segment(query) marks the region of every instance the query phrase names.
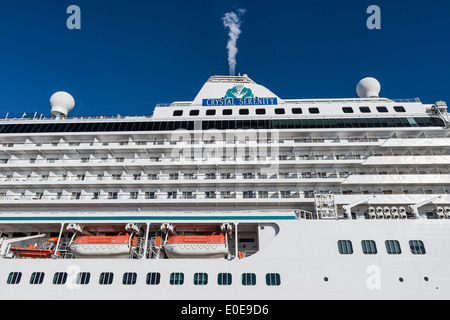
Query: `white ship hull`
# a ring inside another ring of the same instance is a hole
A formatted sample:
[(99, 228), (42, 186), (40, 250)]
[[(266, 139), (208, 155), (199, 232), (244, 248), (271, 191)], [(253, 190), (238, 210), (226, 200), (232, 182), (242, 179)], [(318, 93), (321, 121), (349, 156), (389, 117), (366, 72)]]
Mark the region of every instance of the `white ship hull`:
[[(450, 242), (450, 221), (293, 221), (285, 222), (275, 221), (280, 227), (280, 233), (264, 246), (261, 251), (248, 258), (229, 261), (225, 259), (198, 259), (180, 260), (162, 259), (118, 260), (113, 263), (105, 259), (89, 260), (1, 260), (0, 282), (6, 283), (9, 272), (23, 272), (21, 284), (8, 286), (8, 290), (0, 290), (0, 299), (34, 299), (39, 296), (48, 299), (118, 299), (175, 300), (243, 299), (247, 300), (348, 299), (446, 299), (450, 296), (450, 278), (448, 274), (450, 259), (447, 247), (440, 244)], [(425, 256), (415, 256), (409, 251), (408, 242), (413, 239), (422, 239), (429, 250)], [(384, 247), (385, 240), (397, 239), (402, 246), (403, 255), (388, 255)], [(352, 240), (355, 253), (346, 257), (338, 253), (337, 241), (343, 239)], [(362, 254), (360, 244), (365, 239), (375, 240), (379, 253), (372, 256)], [(45, 277), (42, 285), (31, 285), (28, 280), (32, 272), (45, 271)], [(217, 277), (218, 272), (232, 273), (232, 284), (228, 286), (218, 286)], [(54, 272), (68, 271), (68, 278), (65, 285), (52, 284)], [(281, 286), (267, 286), (266, 281), (267, 273), (279, 273), (281, 277)], [(101, 273), (107, 271), (115, 274), (114, 281), (109, 285), (100, 285), (98, 279)], [(249, 272), (256, 274), (256, 284), (252, 286), (242, 286), (241, 275)], [(145, 283), (149, 271), (161, 273), (160, 284), (152, 286)], [(92, 277), (88, 285), (76, 285), (76, 277), (79, 272), (89, 272)], [(208, 284), (200, 286), (193, 283), (194, 273), (207, 273), (209, 277)], [(170, 285), (170, 275), (174, 272), (183, 272), (185, 282), (181, 285)], [(123, 285), (122, 275), (129, 272), (138, 273), (135, 285)]]

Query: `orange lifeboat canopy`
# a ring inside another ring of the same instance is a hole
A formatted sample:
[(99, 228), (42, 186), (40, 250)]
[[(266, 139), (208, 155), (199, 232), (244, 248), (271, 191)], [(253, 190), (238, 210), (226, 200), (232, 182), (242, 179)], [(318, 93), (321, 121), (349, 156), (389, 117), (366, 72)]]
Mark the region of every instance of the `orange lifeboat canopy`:
[(167, 242), (168, 244), (183, 243), (225, 243), (225, 238), (223, 234), (217, 235), (214, 234), (210, 236), (202, 235), (195, 235), (175, 236), (171, 237)]
[(74, 240), (73, 244), (105, 244), (121, 244), (128, 243), (130, 236), (130, 234), (126, 233), (120, 233), (119, 235), (115, 236), (82, 236)]

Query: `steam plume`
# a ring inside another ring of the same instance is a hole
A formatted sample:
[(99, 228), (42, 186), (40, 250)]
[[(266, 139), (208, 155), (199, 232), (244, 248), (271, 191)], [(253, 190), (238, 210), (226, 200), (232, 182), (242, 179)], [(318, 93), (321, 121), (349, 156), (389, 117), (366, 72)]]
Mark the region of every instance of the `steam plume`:
[(237, 64), (236, 60), (236, 56), (238, 52), (237, 41), (242, 31), (240, 29), (242, 23), (241, 18), (246, 13), (247, 9), (238, 9), (234, 12), (229, 12), (225, 14), (222, 18), (223, 23), (225, 28), (229, 28), (229, 40), (227, 45), (228, 53), (228, 58), (230, 73), (231, 77), (235, 75), (236, 65)]

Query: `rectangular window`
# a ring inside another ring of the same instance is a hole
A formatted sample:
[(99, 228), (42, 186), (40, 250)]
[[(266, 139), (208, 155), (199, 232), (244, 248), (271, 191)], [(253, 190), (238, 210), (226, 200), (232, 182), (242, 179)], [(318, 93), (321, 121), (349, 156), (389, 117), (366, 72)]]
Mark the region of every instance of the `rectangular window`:
[(182, 192), (182, 198), (185, 199), (193, 199), (195, 198), (192, 192), (190, 191), (186, 192)]
[(77, 284), (81, 285), (85, 285), (89, 284), (90, 278), (90, 273), (88, 272), (81, 272), (77, 274), (76, 283)]
[(412, 254), (417, 255), (425, 255), (426, 253), (425, 247), (423, 242), (419, 240), (410, 240), (409, 243)]
[(276, 273), (269, 273), (267, 274), (266, 275), (266, 284), (269, 286), (280, 286), (281, 284), (281, 279), (280, 274)]
[(291, 191), (280, 191), (281, 198), (291, 198)]
[(391, 255), (398, 255), (402, 254), (402, 252), (399, 241), (395, 240), (387, 240), (385, 242), (387, 253)]
[(167, 192), (167, 199), (177, 199), (177, 192), (175, 191), (171, 192)]
[(208, 199), (215, 199), (216, 197), (216, 195), (215, 191), (209, 191), (205, 192), (205, 198)]
[(258, 191), (258, 198), (268, 198), (268, 191)]
[(108, 199), (118, 199), (118, 193), (116, 192), (108, 192)]
[(206, 273), (195, 273), (194, 276), (194, 285), (207, 285), (208, 283), (208, 274)]
[(156, 199), (155, 192), (145, 192), (145, 199)]
[(256, 198), (256, 194), (252, 191), (244, 191), (243, 194), (243, 198), (247, 199), (252, 198)]
[(22, 276), (22, 273), (20, 272), (11, 272), (8, 277), (7, 282), (7, 284), (19, 284)]
[(353, 251), (352, 242), (348, 240), (340, 240), (339, 239), (338, 244), (339, 253), (343, 255), (349, 255), (353, 254)]
[(66, 283), (68, 274), (66, 273), (68, 272), (58, 272), (54, 274), (53, 280), (53, 284), (56, 285), (64, 285)]
[(81, 197), (81, 192), (72, 192), (71, 199), (72, 200), (79, 200)]
[(229, 273), (219, 273), (218, 276), (218, 285), (225, 285), (223, 286), (231, 285), (232, 283), (232, 275)]
[(104, 272), (100, 274), (99, 280), (99, 284), (102, 285), (111, 285), (113, 281), (114, 275), (112, 272)]
[(130, 199), (138, 199), (138, 194), (140, 193), (136, 192), (130, 192)]
[(344, 107), (342, 108), (343, 112), (348, 114), (349, 113), (354, 113), (353, 108), (351, 107)]
[(242, 285), (247, 286), (252, 286), (256, 285), (256, 275), (253, 273), (243, 273), (242, 276)]
[(178, 180), (179, 176), (179, 174), (177, 173), (173, 174), (169, 174), (169, 180)]
[(148, 273), (147, 276), (146, 281), (147, 285), (159, 285), (160, 283), (161, 274), (156, 272), (150, 272), (152, 273)]
[(37, 284), (42, 284), (44, 277), (44, 272), (33, 272), (30, 279), (30, 284), (34, 285)]
[(136, 284), (137, 278), (137, 273), (132, 272), (131, 272), (124, 273), (123, 278), (122, 284), (123, 283), (125, 285), (132, 285)]
[(221, 191), (221, 198), (223, 199), (227, 199), (231, 198), (231, 192), (229, 191)]
[(183, 285), (184, 283), (184, 273), (180, 273), (176, 272), (178, 273), (171, 273), (170, 278), (170, 284), (173, 285)]
[(377, 249), (375, 241), (371, 240), (363, 240), (362, 243), (362, 249), (364, 254), (373, 255), (377, 254)]

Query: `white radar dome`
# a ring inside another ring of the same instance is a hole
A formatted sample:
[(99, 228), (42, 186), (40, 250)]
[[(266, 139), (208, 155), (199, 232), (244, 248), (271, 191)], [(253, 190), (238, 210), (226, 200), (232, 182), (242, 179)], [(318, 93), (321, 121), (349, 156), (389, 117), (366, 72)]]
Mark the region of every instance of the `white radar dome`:
[(378, 98), (381, 90), (381, 86), (379, 82), (379, 81), (374, 78), (370, 77), (369, 77), (362, 79), (358, 84), (356, 89), (357, 93), (360, 98)]
[(74, 99), (69, 93), (65, 92), (58, 92), (54, 94), (53, 94), (51, 98), (50, 99), (51, 111), (51, 115), (57, 117), (67, 117), (68, 113), (73, 110), (73, 109), (75, 105), (75, 101)]

